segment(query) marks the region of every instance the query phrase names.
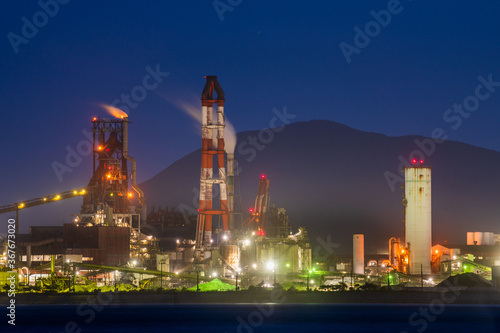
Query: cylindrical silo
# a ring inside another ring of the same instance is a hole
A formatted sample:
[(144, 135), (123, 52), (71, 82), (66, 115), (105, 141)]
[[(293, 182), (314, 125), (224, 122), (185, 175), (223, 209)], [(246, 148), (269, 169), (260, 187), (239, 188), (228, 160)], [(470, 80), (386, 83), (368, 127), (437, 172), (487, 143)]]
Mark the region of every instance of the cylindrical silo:
[(354, 234), (353, 237), (353, 273), (358, 274), (364, 274), (364, 235), (362, 234)]
[(474, 232), (474, 241), (473, 245), (483, 245), (483, 232)]
[(406, 210), (405, 215), (406, 219), (405, 224), (406, 241), (410, 252), (410, 274), (420, 274), (421, 270), (425, 274), (431, 274), (431, 241), (432, 237), (431, 196), (431, 168), (421, 166), (405, 167), (405, 194)]
[(494, 234), (491, 232), (485, 232), (484, 235), (484, 245), (494, 245)]
[(474, 245), (474, 232), (467, 232), (467, 245)]

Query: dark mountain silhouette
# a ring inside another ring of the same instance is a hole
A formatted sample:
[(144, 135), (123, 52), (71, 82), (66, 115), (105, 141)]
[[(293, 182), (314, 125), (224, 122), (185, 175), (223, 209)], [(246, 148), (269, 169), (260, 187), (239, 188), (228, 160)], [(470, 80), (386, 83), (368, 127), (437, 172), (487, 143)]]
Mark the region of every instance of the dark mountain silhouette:
[[(403, 229), (401, 200), (403, 192), (400, 186), (403, 182), (394, 182), (392, 190), (384, 175), (388, 172), (398, 176), (399, 155), (408, 159), (411, 152), (419, 149), (414, 140), (427, 140), (420, 136), (391, 137), (380, 134), (360, 131), (332, 121), (315, 120), (290, 124), (278, 132), (274, 132), (270, 141), (269, 130), (265, 133), (257, 131), (239, 132), (236, 156), (240, 166), (240, 186), (243, 211), (247, 211), (253, 205), (260, 175), (265, 174), (270, 180), (271, 203), (286, 208), (295, 231), (298, 226), (307, 226), (312, 240), (320, 238), (325, 242), (331, 241), (341, 245), (337, 252), (344, 253), (352, 252), (352, 233), (364, 233), (366, 251), (386, 250), (389, 237), (402, 235)], [(500, 216), (500, 153), (454, 141), (435, 144), (435, 151), (425, 158), (425, 165), (432, 166), (433, 243), (466, 243), (466, 231), (489, 231), (500, 233), (498, 223)], [(146, 194), (149, 208), (153, 205), (173, 206), (196, 213), (198, 197), (200, 168), (200, 149), (181, 159), (141, 185)], [(257, 138), (258, 149), (252, 148), (252, 138)]]

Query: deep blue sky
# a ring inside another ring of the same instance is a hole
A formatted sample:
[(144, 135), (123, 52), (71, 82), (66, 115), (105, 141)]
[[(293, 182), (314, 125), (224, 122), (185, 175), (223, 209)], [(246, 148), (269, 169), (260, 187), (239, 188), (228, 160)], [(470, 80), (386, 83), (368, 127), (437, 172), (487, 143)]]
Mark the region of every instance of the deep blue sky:
[[(369, 12), (386, 9), (389, 1), (278, 1), (244, 0), (231, 11), (224, 12), (222, 22), (211, 1), (72, 1), (59, 7), (58, 11), (27, 43), (19, 45), (17, 54), (7, 36), (10, 32), (22, 36), (23, 16), (31, 22), (41, 8), (37, 1), (4, 1), (0, 15), (1, 44), (0, 109), (2, 113), (0, 141), (2, 156), (0, 167), (0, 205), (83, 186), (88, 183), (91, 170), (90, 155), (59, 183), (51, 165), (54, 160), (64, 163), (67, 145), (75, 149), (84, 137), (80, 131), (90, 128), (90, 118), (102, 112), (97, 103), (110, 103), (143, 82), (147, 66), (171, 73), (130, 114), (130, 153), (138, 162), (138, 181), (147, 180), (176, 160), (200, 146), (199, 127), (172, 103), (187, 102), (198, 106), (205, 75), (217, 75), (226, 93), (226, 114), (238, 131), (268, 127), (273, 108), (282, 109), (286, 104), (288, 112), (298, 116), (294, 120), (330, 119), (358, 129), (396, 136), (414, 134), (429, 136), (434, 128), (443, 127), (451, 139), (499, 151), (500, 88), (480, 104), (479, 108), (454, 131), (443, 119), (444, 111), (474, 93), (480, 75), (500, 82), (500, 44), (498, 40), (500, 3), (493, 1), (401, 1), (401, 13), (392, 15), (391, 22), (347, 63), (339, 47), (340, 42), (353, 44), (355, 26), (362, 28), (373, 19)], [(68, 214), (78, 211), (81, 200), (77, 199), (23, 212), (24, 221), (22, 231), (27, 232), (27, 224), (59, 224), (69, 221)], [(51, 222), (39, 217), (52, 216)], [(61, 211), (54, 215), (54, 207)]]

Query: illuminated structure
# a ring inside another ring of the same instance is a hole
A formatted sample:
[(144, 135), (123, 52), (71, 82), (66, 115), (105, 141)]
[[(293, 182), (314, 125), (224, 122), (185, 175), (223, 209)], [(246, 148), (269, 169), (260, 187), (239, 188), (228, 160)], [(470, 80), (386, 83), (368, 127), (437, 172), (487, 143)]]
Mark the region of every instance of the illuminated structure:
[[(225, 159), (224, 126), (225, 128), (224, 105), (224, 93), (218, 81), (216, 76), (206, 76), (206, 84), (202, 93), (202, 136), (200, 188), (199, 209), (196, 234), (196, 248), (200, 249), (204, 246), (210, 247), (212, 243), (212, 224), (213, 216), (217, 215), (222, 217), (223, 229), (227, 238), (229, 233), (228, 212), (229, 211), (228, 204)], [(219, 185), (220, 201), (220, 210), (213, 210), (213, 184)], [(216, 158), (218, 176), (214, 176), (214, 158)], [(218, 105), (214, 120), (214, 104)]]
[[(123, 112), (114, 115), (120, 119), (108, 119), (93, 117), (92, 122), (92, 128), (94, 149), (93, 160), (93, 174), (85, 194), (81, 213), (76, 217), (75, 222), (82, 225), (133, 226), (140, 228), (140, 220), (146, 220), (146, 208), (143, 191), (136, 186), (136, 161), (128, 155), (128, 118), (123, 111), (109, 107), (113, 112)], [(129, 181), (136, 194), (129, 190)], [(128, 161), (131, 165), (131, 172), (128, 171)]]
[(408, 270), (409, 257), (409, 253), (408, 249), (404, 247), (402, 243), (400, 238), (391, 237), (389, 240), (389, 266), (394, 269), (400, 272), (407, 274)]
[[(81, 213), (74, 216), (74, 224), (78, 227), (95, 228), (100, 231), (102, 227), (119, 227), (128, 228), (128, 231), (116, 231), (120, 233), (128, 234), (127, 240), (128, 246), (127, 256), (139, 260), (142, 264), (153, 265), (152, 256), (156, 251), (156, 240), (141, 233), (141, 222), (145, 222), (147, 214), (144, 193), (136, 184), (136, 162), (128, 153), (128, 117), (126, 113), (116, 108), (106, 105), (102, 106), (117, 119), (110, 119), (94, 117), (92, 121), (93, 144), (94, 148), (93, 161), (93, 173), (86, 192), (83, 196), (83, 203)], [(82, 235), (92, 232), (81, 228), (76, 228), (74, 232)], [(103, 228), (102, 233), (112, 232)]]
[(409, 269), (411, 274), (427, 274), (431, 274), (431, 239), (432, 235), (431, 204), (431, 167), (423, 167), (423, 160), (418, 166), (416, 160), (412, 160), (413, 166), (404, 168), (405, 176), (405, 197), (403, 202), (405, 206), (405, 231), (407, 248), (410, 252)]
[(264, 176), (266, 175), (261, 175), (261, 177), (253, 211), (251, 212), (253, 216), (249, 223), (249, 227), (250, 231), (254, 232), (260, 236), (266, 236), (266, 227), (267, 215), (269, 207), (270, 200), (269, 193), (269, 180)]
[(362, 234), (354, 234), (353, 237), (353, 273), (358, 274), (364, 274), (364, 235)]

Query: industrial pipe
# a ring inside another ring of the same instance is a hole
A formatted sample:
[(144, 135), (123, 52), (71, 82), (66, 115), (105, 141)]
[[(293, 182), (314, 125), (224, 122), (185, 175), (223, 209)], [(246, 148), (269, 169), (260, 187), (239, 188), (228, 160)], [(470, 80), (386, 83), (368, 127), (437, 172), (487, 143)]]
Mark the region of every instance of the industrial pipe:
[(131, 162), (131, 185), (134, 190), (138, 193), (139, 198), (139, 202), (142, 208), (141, 213), (141, 220), (146, 220), (147, 212), (147, 208), (145, 203), (144, 192), (137, 186), (136, 181), (136, 163), (135, 159), (128, 155), (128, 117), (124, 117), (123, 120), (123, 151), (122, 153), (124, 158)]

